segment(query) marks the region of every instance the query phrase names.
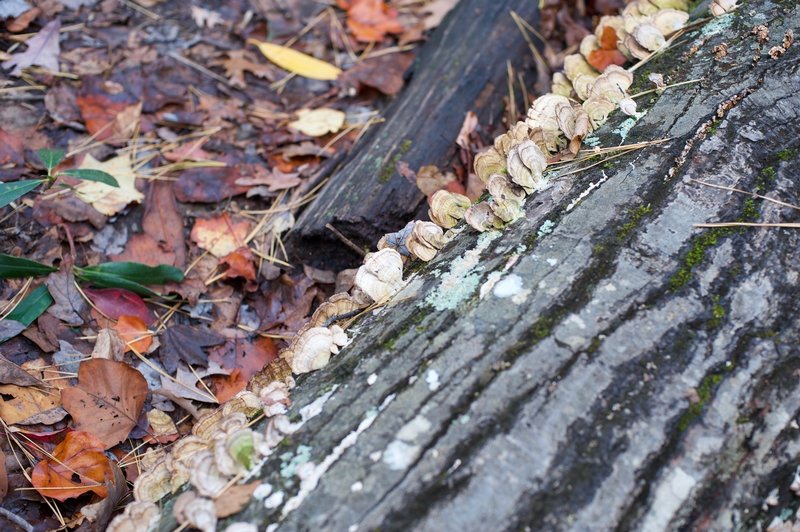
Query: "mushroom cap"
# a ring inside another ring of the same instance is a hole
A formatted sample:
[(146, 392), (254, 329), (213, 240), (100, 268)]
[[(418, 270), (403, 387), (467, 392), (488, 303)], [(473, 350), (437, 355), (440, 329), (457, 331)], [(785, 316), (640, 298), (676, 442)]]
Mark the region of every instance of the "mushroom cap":
[(486, 183), (490, 175), (497, 173), (501, 173), (505, 170), (506, 162), (505, 157), (498, 152), (493, 146), (488, 149), (476, 154), (474, 161), (474, 167), (477, 177), (484, 183)]
[(319, 369), (325, 366), (328, 362), (335, 346), (333, 342), (333, 336), (330, 329), (326, 327), (312, 327), (299, 334), (292, 343), (290, 364), (292, 368), (293, 373), (298, 374), (305, 373)]
[(583, 103), (583, 107), (589, 117), (593, 128), (596, 129), (608, 119), (608, 115), (616, 109), (616, 105), (605, 97), (601, 96), (593, 96)]
[(322, 303), (314, 312), (309, 323), (313, 327), (322, 326), (326, 326), (328, 322), (338, 316), (345, 315), (363, 308), (359, 303), (354, 300), (350, 295), (345, 292), (341, 292), (331, 296), (328, 300)]
[(211, 450), (205, 450), (197, 453), (192, 461), (191, 478), (191, 482), (200, 494), (209, 497), (215, 496), (227, 484), (228, 479), (219, 469), (216, 462), (215, 457)]
[(640, 46), (651, 52), (654, 52), (662, 48), (666, 44), (666, 40), (662, 32), (653, 24), (648, 22), (637, 24), (631, 33), (631, 35)]
[(198, 496), (194, 491), (189, 491), (182, 494), (177, 498), (173, 507), (173, 514), (178, 522), (182, 525), (187, 525), (191, 528), (197, 529), (203, 532), (216, 532), (217, 519), (214, 501), (208, 498)]
[(153, 468), (140, 474), (134, 483), (134, 497), (136, 501), (156, 502), (168, 494), (172, 492), (171, 479), (171, 474), (166, 465), (165, 461), (163, 460), (156, 464)]
[(662, 9), (652, 16), (653, 24), (665, 37), (680, 29), (685, 25), (689, 18), (689, 13), (675, 9)]
[(569, 80), (573, 82), (580, 73), (591, 77), (597, 77), (599, 74), (586, 60), (580, 53), (565, 56), (564, 61), (564, 73)]

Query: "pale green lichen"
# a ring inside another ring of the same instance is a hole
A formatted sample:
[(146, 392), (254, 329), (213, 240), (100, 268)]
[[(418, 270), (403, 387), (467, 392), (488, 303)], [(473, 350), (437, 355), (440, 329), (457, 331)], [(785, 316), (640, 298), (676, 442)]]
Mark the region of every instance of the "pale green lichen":
[(290, 452), (282, 454), (281, 458), (284, 462), (280, 469), (281, 476), (285, 478), (290, 478), (294, 476), (297, 469), (301, 465), (310, 461), (311, 451), (311, 447), (304, 445), (299, 445), (294, 455)]
[(541, 238), (553, 232), (554, 226), (555, 228), (555, 223), (548, 219), (544, 221), (542, 225), (539, 228), (537, 232), (537, 238)]
[(723, 32), (727, 30), (732, 26), (734, 19), (734, 13), (729, 13), (715, 18), (703, 26), (700, 31), (700, 37), (709, 37)]
[(431, 306), (437, 311), (452, 310), (469, 299), (477, 289), (481, 279), (483, 267), (479, 265), (481, 253), (487, 249), (491, 242), (498, 238), (502, 233), (498, 231), (490, 231), (481, 234), (477, 239), (475, 247), (465, 252), (463, 256), (452, 261), (449, 271), (441, 276), (441, 282), (425, 299), (424, 304)]
[(638, 120), (647, 114), (647, 111), (635, 113), (635, 116), (630, 117), (622, 122), (618, 127), (613, 130), (613, 133), (620, 136), (623, 141), (625, 140), (633, 126), (638, 122)]
[(600, 146), (600, 139), (592, 135), (587, 137), (583, 139), (583, 143), (587, 146), (592, 147), (596, 147)]

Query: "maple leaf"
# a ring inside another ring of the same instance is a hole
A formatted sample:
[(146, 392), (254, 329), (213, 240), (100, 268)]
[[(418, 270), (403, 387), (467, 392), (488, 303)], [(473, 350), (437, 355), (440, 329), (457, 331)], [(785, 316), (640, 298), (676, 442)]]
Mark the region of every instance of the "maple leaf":
[(103, 442), (91, 433), (82, 431), (73, 431), (68, 433), (63, 441), (54, 450), (51, 457), (37, 463), (31, 475), (31, 483), (42, 496), (49, 497), (62, 501), (79, 496), (90, 491), (104, 498), (108, 493), (108, 484), (114, 477), (110, 462), (104, 453)]
[(210, 332), (186, 325), (176, 325), (167, 328), (162, 334), (162, 346), (159, 351), (160, 358), (166, 370), (170, 373), (176, 372), (179, 360), (190, 364), (208, 366), (208, 357), (203, 348), (224, 343), (225, 339)]
[(403, 32), (404, 28), (397, 20), (397, 11), (386, 5), (383, 0), (339, 0), (338, 4), (342, 8), (347, 10), (347, 25), (356, 39), (361, 42), (377, 42), (382, 40), (387, 33), (399, 34)]
[(256, 62), (254, 57), (248, 50), (234, 50), (226, 52), (227, 59), (217, 60), (211, 63), (213, 66), (222, 66), (225, 70), (225, 74), (229, 79), (232, 86), (240, 88), (246, 88), (245, 72), (249, 72), (259, 78), (271, 81), (275, 81), (278, 77), (274, 68), (267, 64)]
[(148, 391), (147, 382), (140, 372), (125, 363), (102, 359), (91, 359), (81, 363), (78, 373), (78, 386), (64, 389), (61, 394), (63, 408), (72, 416), (75, 426), (79, 430), (89, 429), (109, 448), (124, 440), (136, 424), (143, 407)]
[(96, 210), (108, 216), (113, 216), (132, 202), (140, 202), (145, 196), (135, 188), (136, 177), (132, 167), (131, 159), (129, 154), (123, 154), (103, 162), (99, 162), (90, 155), (86, 155), (79, 168), (100, 170), (112, 175), (117, 181), (120, 187), (113, 187), (103, 183), (92, 181), (84, 181), (75, 187), (76, 196), (83, 201), (92, 205)]
[(35, 65), (41, 66), (53, 72), (59, 72), (59, 67), (58, 60), (60, 52), (59, 39), (61, 24), (60, 19), (55, 19), (42, 28), (36, 35), (27, 41), (27, 50), (21, 53), (15, 54), (8, 60), (1, 64), (5, 68), (15, 67), (9, 74), (13, 76), (20, 76), (23, 68), (29, 67)]

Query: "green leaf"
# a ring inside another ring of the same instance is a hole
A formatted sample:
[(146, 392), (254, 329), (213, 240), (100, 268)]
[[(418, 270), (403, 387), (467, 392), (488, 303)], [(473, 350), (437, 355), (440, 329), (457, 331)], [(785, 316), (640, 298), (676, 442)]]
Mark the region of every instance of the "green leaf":
[(45, 181), (46, 180), (23, 180), (9, 183), (0, 183), (0, 207), (6, 206), (16, 199), (22, 196), (32, 190)]
[(22, 323), (27, 327), (41, 315), (54, 301), (45, 285), (41, 285), (26, 296), (14, 310), (6, 318)]
[(0, 254), (0, 278), (6, 279), (45, 275), (58, 270), (56, 268), (30, 260), (9, 255), (4, 254)]
[(79, 178), (77, 179), (99, 182), (110, 186), (119, 188), (119, 182), (110, 174), (101, 170), (87, 169), (69, 169), (59, 173)]
[(65, 154), (64, 150), (56, 149), (49, 149), (45, 148), (37, 151), (38, 156), (48, 171), (48, 175), (64, 158)]
[(127, 289), (140, 295), (151, 296), (158, 296), (159, 294), (144, 285), (160, 285), (170, 281), (179, 282), (183, 280), (185, 274), (179, 269), (171, 266), (163, 265), (153, 267), (133, 262), (111, 262), (83, 268), (75, 268), (75, 275), (80, 279), (102, 287), (121, 288)]

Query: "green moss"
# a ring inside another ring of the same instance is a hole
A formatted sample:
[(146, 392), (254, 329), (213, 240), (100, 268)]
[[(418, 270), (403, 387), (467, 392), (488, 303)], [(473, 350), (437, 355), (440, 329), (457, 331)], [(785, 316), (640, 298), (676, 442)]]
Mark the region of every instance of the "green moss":
[(623, 240), (638, 226), (644, 216), (648, 215), (652, 210), (652, 206), (648, 204), (629, 211), (629, 221), (622, 225), (617, 234), (618, 239)]
[(732, 233), (732, 228), (725, 227), (710, 229), (702, 233), (693, 239), (692, 245), (684, 260), (683, 264), (679, 270), (673, 274), (669, 281), (670, 290), (675, 291), (683, 287), (691, 280), (693, 269), (703, 261), (707, 250), (716, 245), (719, 239)]
[(379, 181), (383, 183), (387, 182), (391, 178), (395, 171), (396, 166), (404, 155), (409, 151), (412, 145), (412, 141), (409, 139), (405, 139), (400, 145), (398, 149), (388, 162), (385, 163), (382, 167), (379, 174)]
[(390, 338), (390, 339), (384, 342), (382, 347), (387, 350), (391, 350), (393, 349), (396, 342), (396, 338)]
[(793, 159), (797, 156), (800, 151), (800, 149), (796, 148), (788, 148), (777, 152), (777, 158), (781, 161), (787, 161)]
[(538, 319), (532, 327), (531, 331), (532, 339), (537, 342), (540, 341), (549, 336), (556, 321), (554, 317), (545, 316)]
[(759, 209), (754, 198), (751, 197), (746, 199), (743, 204), (743, 209), (741, 217), (741, 221), (754, 221), (758, 219), (759, 215)]
[(708, 325), (712, 328), (716, 328), (720, 326), (726, 314), (725, 308), (719, 303), (719, 296), (714, 296), (713, 301), (713, 305), (711, 309), (711, 314), (712, 318), (709, 320)]
[(712, 396), (714, 390), (721, 381), (723, 377), (721, 373), (715, 373), (705, 377), (696, 389), (698, 398), (697, 402), (691, 404), (681, 417), (678, 423), (678, 430), (685, 431), (692, 422), (701, 416), (704, 406)]
[(707, 136), (711, 136), (715, 135), (718, 129), (721, 122), (721, 119), (717, 118), (715, 118), (711, 123), (707, 129), (706, 134), (707, 132)]
[(599, 337), (595, 337), (589, 346), (586, 350), (586, 353), (591, 355), (597, 351), (602, 342), (602, 341)]

